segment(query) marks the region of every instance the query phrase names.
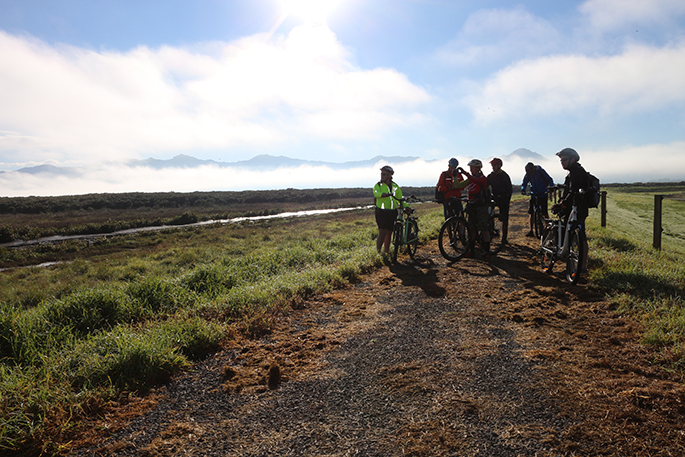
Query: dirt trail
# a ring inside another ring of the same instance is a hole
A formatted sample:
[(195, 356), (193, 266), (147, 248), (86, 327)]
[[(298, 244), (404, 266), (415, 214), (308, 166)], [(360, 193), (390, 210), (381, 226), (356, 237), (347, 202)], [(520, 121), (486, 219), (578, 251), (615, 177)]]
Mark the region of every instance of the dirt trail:
[(291, 316), (283, 319), (269, 336), (259, 340), (237, 340), (222, 352), (146, 398), (111, 411), (82, 442), (72, 455), (161, 456), (351, 456), (442, 456), (685, 455), (685, 437), (683, 429), (685, 389), (681, 379), (654, 365), (654, 354), (639, 344), (639, 327), (615, 314), (603, 297), (586, 282), (570, 287), (561, 277), (542, 275), (535, 261), (535, 242), (522, 236), (527, 222), (519, 204), (511, 221), (511, 245), (492, 260), (466, 259), (451, 265), (440, 256), (435, 241), (419, 249), (415, 263), (403, 257), (400, 264), (379, 269), (348, 288), (300, 302)]

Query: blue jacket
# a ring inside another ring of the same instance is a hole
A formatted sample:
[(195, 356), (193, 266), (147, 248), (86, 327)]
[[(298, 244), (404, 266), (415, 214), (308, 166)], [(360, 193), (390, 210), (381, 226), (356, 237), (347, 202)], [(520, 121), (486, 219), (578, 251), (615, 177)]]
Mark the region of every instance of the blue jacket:
[(529, 182), (531, 185), (531, 194), (535, 196), (542, 195), (546, 195), (548, 192), (548, 186), (554, 186), (554, 181), (541, 166), (537, 165), (535, 171), (531, 177), (528, 173), (526, 173), (523, 180), (521, 191), (525, 191), (526, 186)]

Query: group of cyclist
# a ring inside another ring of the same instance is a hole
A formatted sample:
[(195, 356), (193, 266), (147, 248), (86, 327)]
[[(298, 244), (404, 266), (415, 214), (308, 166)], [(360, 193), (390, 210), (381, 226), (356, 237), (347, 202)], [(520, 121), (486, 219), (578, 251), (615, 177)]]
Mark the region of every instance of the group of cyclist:
[[(487, 229), (488, 219), (488, 210), (491, 200), (499, 210), (502, 223), (501, 243), (507, 245), (509, 209), (513, 189), (510, 177), (502, 168), (503, 164), (501, 159), (495, 158), (490, 161), (492, 172), (486, 176), (482, 173), (483, 163), (477, 158), (468, 162), (469, 172), (463, 169), (456, 158), (451, 158), (448, 162), (448, 169), (442, 172), (435, 190), (443, 196), (444, 214), (445, 219), (466, 210), (472, 228), (469, 232), (473, 238), (477, 233), (481, 233), (486, 258), (490, 257), (490, 235)], [(579, 162), (580, 157), (576, 150), (568, 147), (556, 153), (560, 160), (562, 168), (568, 171), (564, 184), (564, 191), (560, 200), (551, 209), (553, 213), (567, 215), (574, 203), (577, 207), (577, 220), (581, 229), (581, 241), (585, 247), (582, 262), (582, 270), (587, 272), (587, 240), (585, 234), (585, 220), (588, 214), (588, 206), (581, 197), (573, 201), (583, 189), (589, 188), (587, 174)], [(381, 179), (373, 188), (376, 205), (376, 220), (378, 227), (377, 252), (389, 253), (393, 225), (397, 216), (397, 210), (404, 205), (401, 188), (393, 181), (394, 170), (388, 165), (381, 168)], [(533, 208), (537, 205), (542, 209), (542, 213), (547, 217), (548, 188), (554, 185), (553, 180), (542, 167), (529, 162), (525, 167), (525, 173), (520, 191), (525, 194), (526, 188), (530, 185), (530, 201), (529, 205), (530, 229), (526, 236), (533, 236)], [(462, 190), (466, 191), (466, 208), (462, 206)], [(473, 257), (473, 247), (464, 257)]]

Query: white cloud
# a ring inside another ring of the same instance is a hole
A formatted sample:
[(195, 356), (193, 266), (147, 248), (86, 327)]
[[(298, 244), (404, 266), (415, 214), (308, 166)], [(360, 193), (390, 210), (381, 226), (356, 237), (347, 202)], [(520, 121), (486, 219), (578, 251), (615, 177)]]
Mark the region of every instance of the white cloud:
[(608, 57), (591, 57), (580, 55), (546, 57), (535, 60), (524, 60), (501, 71), (483, 85), (479, 92), (464, 99), (479, 121), (487, 122), (502, 118), (558, 115), (562, 114), (579, 115), (590, 112), (621, 117), (643, 111), (650, 111), (680, 106), (685, 102), (685, 81), (682, 77), (685, 72), (685, 42), (674, 46), (661, 48), (634, 45), (626, 48), (622, 54)]
[(267, 37), (258, 35), (227, 43), (211, 43), (203, 51), (165, 47), (154, 49), (141, 47), (125, 52), (87, 50), (69, 46), (51, 46), (39, 41), (0, 32), (0, 96), (3, 105), (0, 118), (0, 161), (17, 162), (30, 156), (33, 161), (64, 160), (98, 161), (107, 158), (116, 159), (160, 152), (272, 145), (291, 140), (300, 141), (310, 139), (355, 140), (368, 138), (393, 128), (414, 126), (425, 120), (414, 110), (431, 98), (426, 91), (412, 84), (405, 75), (391, 69), (362, 70), (351, 65), (349, 54), (326, 27), (303, 26), (292, 30), (288, 36)]
[(587, 17), (595, 32), (609, 32), (628, 27), (633, 29), (637, 27), (657, 25), (662, 27), (677, 17), (685, 14), (685, 3), (681, 0), (588, 0), (579, 7), (579, 11)]
[(625, 146), (619, 149), (602, 149), (580, 152), (581, 161), (587, 170), (592, 172), (604, 182), (644, 182), (667, 181), (685, 181), (685, 142), (679, 141), (666, 144), (656, 144), (637, 146)]
[[(239, 168), (222, 168), (214, 166), (204, 166), (196, 168), (179, 168), (155, 169), (144, 167), (129, 167), (118, 164), (104, 164), (77, 169), (70, 177), (57, 177), (52, 174), (30, 174), (14, 172), (0, 173), (0, 186), (5, 197), (26, 196), (74, 195), (90, 193), (151, 192), (186, 192), (227, 190), (231, 191), (285, 189), (372, 187), (379, 180), (379, 168), (387, 163), (395, 169), (395, 180), (401, 186), (434, 186), (445, 167), (449, 156), (441, 159), (428, 161), (420, 159), (411, 162), (395, 163), (380, 162), (369, 167), (359, 167), (340, 170), (324, 166), (305, 166), (256, 171)], [(667, 144), (656, 144), (601, 150), (579, 150), (582, 165), (606, 183), (622, 182), (685, 181), (685, 142), (674, 142)], [(555, 156), (549, 155), (538, 161), (558, 183), (563, 182), (566, 173)], [(526, 159), (505, 159), (504, 170), (510, 175), (513, 185), (522, 181)], [(484, 173), (490, 173), (489, 161), (492, 157), (479, 156), (485, 164)], [(465, 165), (472, 157), (458, 156), (460, 163)]]
[(560, 37), (555, 28), (547, 21), (531, 14), (523, 9), (519, 8), (514, 10), (499, 9), (483, 10), (473, 13), (466, 22), (455, 39), (437, 51), (436, 56), (439, 61), (450, 65), (469, 66), (501, 61), (509, 61), (515, 58), (541, 54), (554, 48)]

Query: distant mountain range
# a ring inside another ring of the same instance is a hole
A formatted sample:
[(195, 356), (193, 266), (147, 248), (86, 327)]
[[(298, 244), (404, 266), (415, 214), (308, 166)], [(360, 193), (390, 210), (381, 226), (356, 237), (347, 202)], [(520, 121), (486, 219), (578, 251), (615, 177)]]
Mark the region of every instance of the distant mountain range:
[(377, 156), (370, 159), (359, 161), (351, 161), (340, 163), (295, 159), (283, 156), (259, 155), (248, 160), (233, 162), (219, 162), (212, 160), (203, 160), (182, 154), (167, 160), (162, 160), (150, 158), (143, 160), (139, 160), (128, 162), (132, 166), (145, 166), (156, 169), (173, 168), (192, 168), (206, 165), (210, 165), (224, 168), (269, 169), (288, 168), (304, 166), (325, 166), (334, 169), (340, 169), (359, 168), (368, 166), (372, 166), (380, 161), (395, 163), (400, 163), (414, 161), (420, 157)]
[[(223, 168), (241, 168), (249, 170), (273, 170), (281, 168), (294, 168), (302, 166), (324, 166), (336, 170), (355, 168), (363, 168), (373, 166), (379, 162), (398, 164), (419, 160), (419, 157), (379, 156), (364, 160), (343, 162), (341, 163), (295, 159), (283, 156), (259, 155), (248, 160), (232, 162), (220, 162), (213, 160), (203, 160), (185, 154), (181, 154), (169, 159), (160, 159), (150, 158), (142, 160), (134, 160), (124, 163), (130, 167), (146, 167), (159, 170), (173, 168), (195, 168), (208, 165)], [(75, 176), (80, 174), (80, 169), (72, 167), (61, 167), (50, 165), (39, 165), (20, 169), (13, 171), (28, 174), (49, 174), (67, 176)], [(507, 155), (500, 157), (504, 160), (515, 159), (538, 162), (545, 158), (534, 152), (524, 148), (520, 148)], [(434, 162), (437, 160), (429, 160), (426, 162)], [(8, 173), (1, 170), (0, 173)]]

